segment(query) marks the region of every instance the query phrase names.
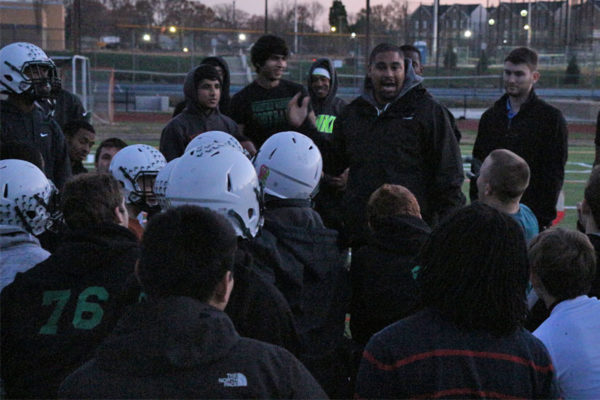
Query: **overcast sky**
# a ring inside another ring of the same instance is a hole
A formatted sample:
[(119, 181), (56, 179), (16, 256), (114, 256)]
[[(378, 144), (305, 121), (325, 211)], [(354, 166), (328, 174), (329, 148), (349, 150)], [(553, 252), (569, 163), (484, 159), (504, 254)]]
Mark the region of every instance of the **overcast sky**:
[[(264, 15), (265, 0), (235, 0), (236, 8), (241, 9), (252, 14)], [(358, 12), (366, 6), (366, 0), (342, 0), (349, 14), (354, 14)], [(498, 0), (467, 0), (440, 0), (440, 4), (453, 4), (457, 3), (470, 4), (479, 3), (487, 5), (492, 5), (497, 4)], [(409, 8), (409, 12), (412, 11), (421, 4), (433, 4), (433, 0), (408, 0)], [(232, 4), (234, 0), (198, 0), (202, 3), (211, 6), (221, 4)], [(328, 10), (332, 3), (332, 0), (317, 0), (322, 4), (326, 6), (326, 11), (323, 15), (322, 20), (319, 25), (326, 23), (328, 16)], [(268, 0), (269, 8), (273, 7), (281, 1), (284, 1), (289, 4), (293, 4), (293, 0)], [(370, 3), (372, 7), (379, 4), (385, 4), (390, 0), (371, 0)], [(296, 0), (300, 3), (312, 2), (314, 0)], [(526, 0), (514, 0), (518, 3), (528, 1)]]

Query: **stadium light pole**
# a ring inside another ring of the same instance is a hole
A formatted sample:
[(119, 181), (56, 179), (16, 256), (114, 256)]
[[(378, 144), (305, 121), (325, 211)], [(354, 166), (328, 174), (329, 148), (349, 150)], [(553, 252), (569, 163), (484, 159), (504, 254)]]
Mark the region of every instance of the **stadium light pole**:
[(370, 0), (366, 0), (366, 34), (365, 55), (367, 61), (369, 56), (370, 50)]
[(267, 34), (268, 32), (268, 0), (265, 0), (265, 7), (264, 24), (264, 33)]

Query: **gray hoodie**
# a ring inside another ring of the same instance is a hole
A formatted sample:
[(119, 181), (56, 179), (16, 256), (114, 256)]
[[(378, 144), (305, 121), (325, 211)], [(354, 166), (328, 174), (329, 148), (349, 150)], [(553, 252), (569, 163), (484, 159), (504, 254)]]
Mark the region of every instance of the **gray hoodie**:
[(9, 284), (12, 283), (17, 273), (25, 272), (50, 256), (50, 253), (40, 247), (40, 243), (37, 238), (20, 227), (12, 225), (0, 225), (0, 291)]

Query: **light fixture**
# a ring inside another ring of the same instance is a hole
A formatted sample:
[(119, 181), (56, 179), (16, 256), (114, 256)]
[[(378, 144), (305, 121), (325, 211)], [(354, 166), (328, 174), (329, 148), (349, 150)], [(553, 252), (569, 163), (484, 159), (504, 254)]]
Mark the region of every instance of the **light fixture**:
[(185, 47), (182, 49), (184, 53), (190, 52), (189, 51), (188, 47)]
[(352, 32), (351, 34), (351, 38), (353, 39), (356, 38), (357, 35), (356, 32)]
[(148, 42), (151, 40), (151, 35), (147, 33), (145, 33), (144, 35), (143, 33), (142, 40)]
[(464, 33), (464, 37), (466, 38), (470, 38), (472, 35), (472, 31), (470, 30), (466, 30)]
[(491, 17), (488, 21), (488, 23), (491, 27), (492, 26), (494, 25), (496, 21), (492, 18)]
[(174, 26), (170, 26), (169, 28), (169, 32), (171, 33), (175, 33), (177, 32), (177, 28)]
[(530, 28), (531, 27), (527, 24), (526, 23), (523, 27), (524, 30), (529, 30)]
[(523, 8), (520, 12), (520, 15), (523, 17), (527, 17), (528, 13), (528, 10), (524, 9)]
[(246, 41), (247, 37), (248, 36), (244, 33), (240, 33), (238, 36), (238, 40), (241, 42), (242, 42)]
[(338, 29), (334, 26), (331, 26), (330, 29), (331, 32), (335, 33), (337, 30)]

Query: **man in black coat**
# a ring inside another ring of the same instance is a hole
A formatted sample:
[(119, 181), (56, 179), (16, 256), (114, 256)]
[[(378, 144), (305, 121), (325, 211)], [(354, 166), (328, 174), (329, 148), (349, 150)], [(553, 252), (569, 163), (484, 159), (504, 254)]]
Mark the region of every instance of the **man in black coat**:
[[(497, 102), (482, 115), (479, 125), (477, 137), (472, 151), (473, 159), (472, 169), (476, 176), (482, 163), (492, 150), (504, 148), (514, 152), (525, 160), (530, 168), (531, 174), (530, 183), (520, 202), (530, 207), (537, 218), (540, 232), (550, 226), (556, 217), (556, 203), (564, 180), (564, 168), (568, 154), (568, 133), (565, 119), (560, 111), (537, 97), (533, 87), (540, 77), (537, 67), (538, 55), (529, 48), (522, 47), (513, 50), (507, 57), (504, 64), (504, 81), (506, 92)], [(471, 200), (477, 199), (477, 185), (471, 181)]]
[(0, 50), (0, 92), (8, 94), (8, 100), (0, 100), (0, 145), (13, 141), (31, 144), (41, 153), (44, 160), (44, 173), (60, 190), (70, 175), (71, 171), (66, 142), (61, 129), (57, 122), (45, 114), (34, 102), (49, 98), (51, 94), (51, 85), (56, 79), (56, 69), (54, 64), (42, 49), (30, 43), (18, 42), (7, 45)]
[(464, 177), (460, 151), (445, 109), (432, 98), (421, 84), (423, 78), (416, 75), (410, 63), (406, 70), (403, 52), (397, 46), (384, 43), (375, 47), (370, 55), (368, 72), (363, 94), (348, 105), (336, 120), (332, 137), (323, 137), (310, 122), (308, 115), (308, 99), (303, 100), (301, 107), (297, 105), (299, 95), (293, 98), (288, 105), (288, 118), (290, 123), (315, 140), (323, 155), (326, 174), (339, 175), (345, 168), (350, 167), (344, 205), (345, 223), (352, 244), (365, 244), (367, 234), (366, 203), (372, 192), (384, 183), (399, 184), (409, 189), (418, 200), (424, 220), (432, 224), (464, 204), (465, 200), (461, 190)]
[(228, 316), (224, 312), (234, 285), (233, 269), (237, 245), (237, 237), (231, 225), (225, 218), (210, 210), (193, 206), (182, 206), (158, 215), (150, 221), (142, 242), (142, 256), (135, 272), (148, 297), (148, 301), (138, 305), (120, 320), (114, 332), (98, 349), (97, 356), (65, 380), (59, 393), (61, 398), (292, 398), (310, 399), (326, 397), (318, 384), (302, 364), (287, 351), (277, 346), (239, 336)]
[(55, 398), (61, 381), (70, 373), (92, 357), (95, 349), (113, 328), (120, 313), (122, 302), (121, 295), (128, 276), (132, 274), (138, 254), (138, 245), (135, 236), (127, 230), (128, 216), (118, 182), (107, 174), (81, 174), (66, 183), (63, 193), (62, 208), (69, 231), (56, 251), (46, 260), (24, 273), (17, 275), (13, 283), (3, 290), (0, 296), (2, 351), (1, 374), (8, 398)]

